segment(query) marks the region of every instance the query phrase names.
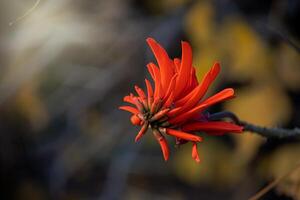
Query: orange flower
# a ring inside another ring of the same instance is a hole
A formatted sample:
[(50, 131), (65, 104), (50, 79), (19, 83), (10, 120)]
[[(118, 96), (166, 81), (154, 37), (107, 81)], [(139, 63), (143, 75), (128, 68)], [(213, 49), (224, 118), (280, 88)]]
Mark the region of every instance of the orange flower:
[(135, 86), (136, 95), (132, 94), (124, 97), (124, 101), (133, 106), (122, 106), (118, 108), (132, 113), (131, 121), (133, 125), (142, 126), (135, 139), (136, 143), (144, 134), (150, 128), (161, 147), (164, 158), (167, 161), (169, 157), (169, 148), (164, 135), (169, 135), (175, 137), (177, 145), (183, 144), (187, 142), (192, 142), (192, 157), (196, 162), (200, 162), (199, 155), (197, 149), (197, 143), (203, 141), (202, 137), (195, 135), (195, 132), (204, 132), (211, 135), (221, 135), (228, 132), (239, 133), (243, 132), (243, 127), (232, 123), (221, 121), (210, 121), (208, 117), (202, 113), (206, 109), (210, 106), (223, 101), (234, 97), (234, 90), (230, 88), (225, 89), (206, 99), (203, 98), (211, 84), (220, 72), (220, 66), (217, 61), (199, 84), (195, 69), (192, 65), (192, 50), (189, 43), (182, 41), (182, 58), (170, 59), (165, 49), (152, 38), (148, 38), (147, 42), (155, 56), (158, 65), (150, 62), (147, 66), (148, 70), (154, 82), (154, 90), (149, 80), (145, 79), (146, 89), (146, 94), (140, 87)]

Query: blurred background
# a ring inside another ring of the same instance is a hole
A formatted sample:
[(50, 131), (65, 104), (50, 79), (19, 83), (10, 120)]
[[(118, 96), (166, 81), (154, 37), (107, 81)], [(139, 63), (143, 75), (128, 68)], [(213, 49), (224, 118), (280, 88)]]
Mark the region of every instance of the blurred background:
[[(136, 145), (133, 140), (139, 128), (130, 125), (129, 114), (118, 110), (118, 106), (122, 104), (122, 97), (133, 91), (134, 83), (143, 86), (144, 77), (149, 76), (146, 71), (146, 64), (154, 59), (144, 39), (152, 36), (164, 46), (172, 57), (181, 55), (180, 40), (190, 41), (193, 48), (194, 60), (199, 80), (209, 69), (215, 60), (221, 61), (222, 72), (208, 93), (212, 94), (226, 87), (235, 87), (237, 98), (211, 108), (212, 113), (223, 109), (235, 112), (242, 119), (262, 126), (279, 126), (289, 128), (300, 126), (300, 73), (299, 38), (300, 34), (299, 17), (300, 1), (294, 0), (205, 0), (200, 1), (184, 0), (101, 0), (95, 1), (73, 0), (41, 0), (26, 17), (11, 24), (35, 5), (36, 0), (1, 0), (0, 5), (0, 168), (1, 181), (0, 199), (44, 200), (119, 199), (131, 200), (140, 199), (184, 200), (189, 199), (232, 199), (236, 200), (247, 199), (273, 180), (290, 171), (300, 159), (300, 141), (296, 139), (268, 139), (249, 133), (219, 137), (207, 137), (199, 147), (202, 164), (196, 164), (190, 156), (191, 146), (187, 144), (176, 150), (173, 141), (169, 141), (172, 146), (171, 159), (164, 163), (159, 146), (149, 133)], [(300, 171), (298, 168), (261, 199), (300, 199)]]

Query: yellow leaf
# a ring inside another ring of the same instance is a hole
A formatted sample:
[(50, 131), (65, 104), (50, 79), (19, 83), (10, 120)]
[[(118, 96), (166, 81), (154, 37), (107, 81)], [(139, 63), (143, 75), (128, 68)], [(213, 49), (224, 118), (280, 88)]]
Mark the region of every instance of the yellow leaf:
[(209, 1), (199, 1), (194, 5), (188, 13), (186, 17), (186, 24), (185, 22), (186, 27), (185, 28), (190, 38), (192, 43), (195, 44), (200, 45), (208, 43), (213, 40), (215, 40), (214, 34), (215, 32), (214, 11), (213, 4)]
[(221, 27), (219, 35), (223, 37), (219, 37), (219, 44), (223, 51), (224, 60), (228, 63), (230, 75), (237, 80), (244, 80), (249, 78), (256, 79), (264, 79), (265, 77), (270, 75), (271, 55), (266, 45), (259, 36), (251, 27), (238, 17), (232, 17), (227, 19)]

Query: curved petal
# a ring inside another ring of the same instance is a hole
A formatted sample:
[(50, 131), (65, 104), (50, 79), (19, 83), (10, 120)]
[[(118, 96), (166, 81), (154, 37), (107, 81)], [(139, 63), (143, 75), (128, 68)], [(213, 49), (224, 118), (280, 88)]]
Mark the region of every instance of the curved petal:
[(139, 113), (138, 109), (134, 108), (130, 106), (120, 106), (119, 109), (130, 112), (130, 113), (134, 114), (138, 114)]
[(148, 105), (150, 108), (153, 102), (153, 89), (149, 80), (145, 79), (146, 86), (147, 90), (148, 101)]
[[(202, 111), (208, 107), (212, 105), (220, 102), (230, 98), (234, 97), (234, 91), (232, 88), (229, 88), (225, 89), (211, 97), (207, 99), (194, 108), (185, 113), (181, 115), (179, 115), (169, 120), (170, 123), (173, 124), (181, 123), (191, 118), (196, 114)], [(169, 113), (171, 113), (170, 111)]]
[(196, 122), (187, 124), (183, 126), (183, 130), (188, 131), (201, 131), (218, 132), (230, 132), (239, 133), (243, 131), (243, 127), (232, 123), (220, 121), (211, 121), (207, 122)]
[(197, 149), (197, 143), (195, 142), (193, 142), (192, 151), (192, 158), (198, 163), (200, 163), (200, 159)]
[(160, 145), (164, 158), (165, 161), (167, 161), (169, 157), (169, 148), (167, 142), (165, 138), (158, 130), (154, 129), (153, 128), (153, 133), (155, 137)]
[(146, 132), (148, 128), (149, 123), (148, 125), (148, 123), (144, 123), (144, 124), (135, 138), (135, 142), (137, 142)]
[(192, 50), (190, 45), (189, 44), (189, 43), (182, 41), (182, 57), (181, 64), (177, 81), (176, 82), (175, 95), (175, 99), (177, 99), (180, 97), (181, 93), (185, 88), (187, 83), (188, 83), (192, 65)]
[(177, 137), (183, 139), (190, 141), (199, 142), (203, 141), (202, 140), (202, 137), (195, 135), (184, 132), (177, 130), (167, 128), (165, 132), (166, 132), (166, 134)]
[(202, 81), (194, 90), (184, 97), (176, 102), (176, 106), (182, 106), (192, 98), (194, 98), (196, 102), (200, 101), (207, 91), (212, 82), (213, 82), (219, 73), (220, 71), (220, 66), (218, 62), (216, 62), (210, 70), (211, 71), (207, 72)]
[(147, 38), (147, 42), (151, 49), (154, 54), (155, 57), (160, 68), (161, 82), (163, 91), (166, 91), (167, 89), (172, 76), (173, 76), (174, 70), (173, 71), (170, 61), (171, 63), (171, 61), (167, 53), (164, 48), (159, 45), (153, 38)]

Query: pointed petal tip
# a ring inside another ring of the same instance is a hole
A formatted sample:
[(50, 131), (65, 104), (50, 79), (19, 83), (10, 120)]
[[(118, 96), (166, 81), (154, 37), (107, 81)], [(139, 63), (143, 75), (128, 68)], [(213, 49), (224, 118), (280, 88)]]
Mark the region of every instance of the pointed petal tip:
[(228, 88), (228, 93), (230, 93), (234, 98), (234, 94), (235, 92), (233, 88)]
[(163, 155), (165, 162), (167, 162), (169, 158), (169, 152), (165, 152), (167, 153), (163, 153)]
[(218, 61), (214, 61), (214, 66), (220, 66), (220, 62)]
[(221, 69), (220, 63), (221, 62), (215, 61), (213, 65), (214, 70), (218, 71), (216, 72), (219, 73)]
[(136, 136), (134, 141), (135, 141), (136, 144), (138, 142), (140, 138), (137, 136)]
[(149, 41), (155, 41), (154, 38), (150, 37), (147, 37), (146, 39), (147, 43)]
[(157, 43), (155, 39), (151, 37), (149, 37), (146, 39), (146, 43), (147, 42), (150, 47), (152, 45), (150, 44)]
[(182, 48), (187, 48), (191, 49), (191, 46), (189, 42), (185, 41), (181, 41)]
[(199, 164), (200, 163), (200, 159), (197, 148), (197, 144), (195, 141), (192, 146), (192, 158)]

